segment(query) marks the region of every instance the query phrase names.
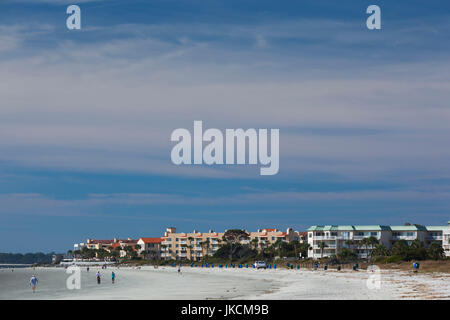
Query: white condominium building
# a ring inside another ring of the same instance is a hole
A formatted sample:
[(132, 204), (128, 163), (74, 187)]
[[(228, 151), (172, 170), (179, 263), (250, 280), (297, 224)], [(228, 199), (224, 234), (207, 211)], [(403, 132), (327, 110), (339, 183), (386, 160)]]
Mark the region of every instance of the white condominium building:
[(448, 221), (448, 227), (443, 230), (442, 241), (444, 250), (447, 257), (450, 257), (450, 221)]
[(327, 226), (311, 226), (308, 230), (308, 242), (310, 246), (308, 253), (308, 257), (316, 259), (337, 254), (343, 248), (355, 249), (360, 258), (366, 258), (373, 248), (373, 245), (362, 245), (361, 240), (372, 236), (387, 248), (390, 249), (397, 240), (405, 240), (409, 243), (417, 239), (424, 243), (426, 247), (433, 241), (441, 241), (447, 256), (450, 255), (449, 246), (450, 230), (449, 226), (423, 226), (417, 225), (395, 226), (371, 225), (364, 226), (342, 225), (329, 225)]

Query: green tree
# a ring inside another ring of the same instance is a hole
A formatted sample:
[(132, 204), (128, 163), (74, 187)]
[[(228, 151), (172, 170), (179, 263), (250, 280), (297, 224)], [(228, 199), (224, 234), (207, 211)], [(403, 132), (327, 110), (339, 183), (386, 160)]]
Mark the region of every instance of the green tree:
[(324, 249), (328, 247), (328, 246), (325, 242), (321, 241), (318, 245), (321, 251), (321, 258), (323, 258)]
[(341, 248), (337, 254), (338, 255), (336, 255), (339, 261), (343, 263), (352, 261), (356, 261), (358, 257), (357, 253), (353, 250), (346, 248)]
[(376, 244), (371, 252), (371, 255), (374, 256), (388, 256), (389, 254), (389, 252), (387, 248), (382, 244)]
[(436, 241), (432, 241), (434, 242), (431, 242), (427, 250), (427, 254), (430, 259), (437, 260), (443, 259), (445, 256), (445, 252), (440, 242)]
[(281, 250), (284, 244), (283, 239), (282, 241), (279, 237), (273, 245), (272, 244), (274, 251), (275, 249), (278, 253), (278, 257), (282, 258), (281, 257)]
[(223, 241), (226, 241), (229, 246), (229, 259), (231, 260), (233, 256), (233, 254), (241, 240), (248, 239), (249, 235), (245, 230), (236, 229), (232, 229), (230, 230), (226, 230), (223, 237)]
[(305, 242), (301, 244), (300, 245), (299, 250), (301, 254), (302, 257), (308, 257), (308, 251), (312, 249), (312, 248), (309, 243)]

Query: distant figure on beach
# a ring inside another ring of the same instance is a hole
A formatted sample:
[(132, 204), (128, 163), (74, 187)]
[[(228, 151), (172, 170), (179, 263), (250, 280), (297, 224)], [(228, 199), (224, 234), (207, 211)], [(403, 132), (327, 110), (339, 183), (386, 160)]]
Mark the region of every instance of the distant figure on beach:
[(116, 283), (115, 282), (115, 274), (116, 273), (112, 272), (112, 284)]
[(178, 274), (181, 274), (181, 262), (178, 266)]
[(414, 262), (413, 265), (413, 272), (416, 273), (417, 273), (420, 265), (418, 262)]
[(30, 277), (30, 285), (32, 289), (32, 291), (34, 294), (38, 281), (37, 277), (35, 275), (32, 275), (31, 279)]
[(87, 267), (87, 272), (89, 272), (89, 267)]
[(98, 285), (99, 284), (101, 283), (101, 275), (99, 270), (96, 275)]

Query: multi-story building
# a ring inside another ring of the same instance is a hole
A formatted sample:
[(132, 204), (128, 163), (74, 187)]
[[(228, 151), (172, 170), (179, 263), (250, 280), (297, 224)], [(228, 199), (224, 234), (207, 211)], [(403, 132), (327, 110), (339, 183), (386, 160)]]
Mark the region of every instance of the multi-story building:
[(448, 221), (448, 227), (443, 230), (442, 239), (443, 248), (446, 256), (449, 257), (450, 257), (450, 221)]
[(378, 240), (378, 243), (382, 244), (389, 249), (399, 240), (405, 240), (409, 243), (415, 240), (419, 240), (427, 246), (434, 241), (443, 242), (443, 232), (447, 226), (424, 226), (416, 225), (394, 226), (373, 225), (371, 226), (356, 226), (330, 225), (328, 226), (313, 226), (308, 229), (308, 243), (311, 246), (307, 256), (315, 259), (329, 256), (337, 254), (341, 248), (356, 248), (360, 258), (366, 258), (373, 248), (371, 245), (361, 245), (361, 240), (365, 238), (373, 237)]
[(136, 242), (139, 240), (130, 239), (132, 238), (124, 239), (119, 239), (115, 238), (111, 240), (104, 240), (92, 239), (88, 238), (86, 242), (87, 243), (78, 243), (74, 244), (74, 250), (82, 250), (83, 246), (89, 249), (101, 249), (110, 250), (110, 247), (115, 247), (119, 246), (124, 247), (128, 245), (133, 246), (138, 243)]
[(166, 231), (162, 238), (161, 247), (161, 258), (168, 260), (185, 260), (198, 261), (206, 255), (211, 255), (219, 249), (219, 244), (222, 240), (224, 233), (217, 233), (212, 230), (206, 233), (202, 233), (195, 230), (191, 233), (177, 233), (175, 227), (171, 227), (166, 229)]
[[(200, 261), (203, 257), (213, 255), (220, 247), (224, 243), (223, 238), (225, 232), (215, 232), (211, 230), (205, 234), (195, 230), (191, 233), (177, 233), (175, 227), (169, 227), (162, 238), (161, 249), (161, 258), (168, 260), (183, 260)], [(247, 232), (249, 236), (245, 239), (241, 239), (239, 243), (249, 245), (254, 248), (260, 250), (270, 246), (279, 241), (289, 242), (293, 240), (300, 240), (299, 233), (289, 228), (284, 232), (274, 229), (260, 229), (255, 232)]]
[(290, 228), (288, 228), (285, 233), (276, 229), (258, 229), (257, 232), (249, 232), (249, 239), (240, 241), (243, 244), (249, 244), (253, 247), (257, 249), (263, 249), (272, 245), (279, 241), (289, 242), (295, 240), (299, 240), (299, 233)]

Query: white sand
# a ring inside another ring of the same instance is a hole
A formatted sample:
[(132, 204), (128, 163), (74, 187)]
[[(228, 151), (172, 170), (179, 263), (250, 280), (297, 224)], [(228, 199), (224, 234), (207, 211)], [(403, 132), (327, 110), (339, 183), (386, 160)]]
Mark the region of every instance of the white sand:
[[(414, 274), (406, 272), (381, 270), (381, 289), (368, 289), (366, 282), (370, 274), (365, 271), (340, 271), (276, 270), (232, 269), (207, 269), (184, 267), (180, 276), (175, 268), (167, 267), (156, 269), (152, 267), (143, 267), (142, 269), (109, 267), (106, 271), (92, 266), (89, 273), (82, 267), (81, 290), (68, 290), (65, 285), (68, 275), (63, 268), (28, 268), (11, 270), (7, 269), (0, 269), (0, 299), (197, 299), (396, 299), (450, 299), (450, 275), (442, 274)], [(32, 293), (28, 283), (29, 279), (33, 273), (40, 279), (36, 293)], [(102, 275), (102, 283), (97, 285), (95, 275), (99, 269)], [(116, 284), (111, 284), (111, 271), (116, 272)]]

